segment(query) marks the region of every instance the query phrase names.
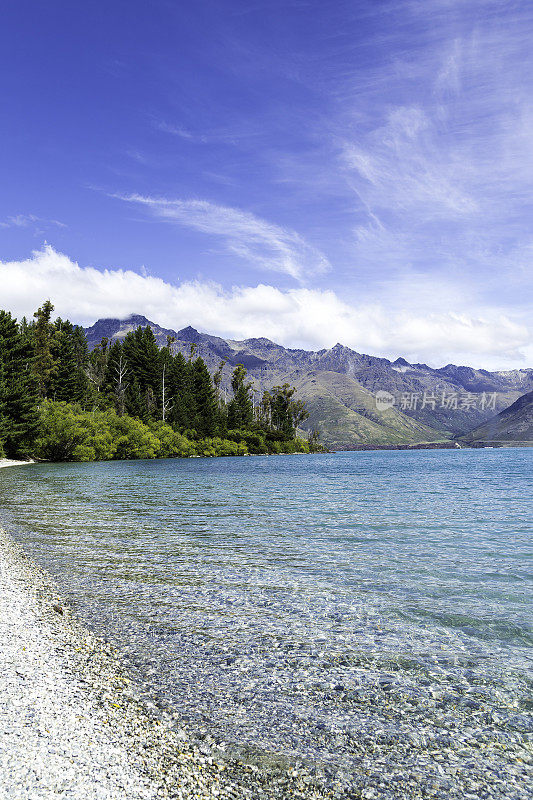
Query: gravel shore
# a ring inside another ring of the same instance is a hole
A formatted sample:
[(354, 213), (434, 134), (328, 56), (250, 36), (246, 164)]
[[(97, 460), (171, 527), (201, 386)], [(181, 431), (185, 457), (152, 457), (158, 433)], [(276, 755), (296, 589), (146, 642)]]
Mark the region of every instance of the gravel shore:
[(61, 600), (49, 575), (23, 554), (22, 550), (0, 529), (0, 798), (41, 800), (62, 797), (78, 800), (103, 800), (163, 798), (263, 798), (278, 797), (311, 798), (323, 796), (313, 788), (308, 775), (276, 765), (270, 773), (238, 760), (218, 760), (191, 743), (170, 718), (138, 695), (117, 652), (77, 623)]

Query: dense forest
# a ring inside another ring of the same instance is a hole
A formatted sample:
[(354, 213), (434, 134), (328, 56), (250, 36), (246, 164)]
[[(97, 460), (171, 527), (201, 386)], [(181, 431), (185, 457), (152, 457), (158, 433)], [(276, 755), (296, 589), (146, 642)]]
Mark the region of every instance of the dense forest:
[(47, 300), (30, 321), (24, 318), (18, 323), (7, 311), (0, 311), (0, 454), (13, 458), (33, 457), (56, 461), (86, 461), (115, 459), (309, 452), (321, 449), (314, 434), (306, 440), (297, 437), (297, 426), (307, 418), (306, 405), (294, 398), (295, 390), (286, 384), (265, 391), (259, 405), (254, 406), (245, 368), (238, 364), (232, 375), (230, 400), (221, 395), (222, 362), (213, 377), (192, 344), (188, 357), (173, 351), (173, 340), (170, 336), (165, 347), (158, 347), (151, 328), (139, 328), (127, 334), (122, 341), (111, 343), (105, 339), (90, 352), (83, 329), (59, 318), (52, 321), (53, 305)]

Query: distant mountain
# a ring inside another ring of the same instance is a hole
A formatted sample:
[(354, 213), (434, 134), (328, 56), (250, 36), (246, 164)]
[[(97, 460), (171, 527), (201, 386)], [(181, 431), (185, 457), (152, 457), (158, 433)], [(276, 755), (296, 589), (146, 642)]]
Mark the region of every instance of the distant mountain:
[[(299, 397), (307, 403), (310, 414), (307, 426), (320, 429), (322, 441), (331, 447), (341, 448), (362, 444), (400, 444), (439, 441), (465, 434), (511, 404), (521, 395), (533, 389), (533, 369), (493, 372), (450, 364), (438, 370), (423, 364), (412, 364), (400, 357), (395, 361), (359, 353), (339, 343), (332, 348), (313, 351), (286, 348), (265, 338), (254, 338), (237, 341), (201, 333), (190, 326), (177, 331), (164, 328), (139, 315), (133, 315), (124, 320), (102, 319), (86, 330), (89, 347), (94, 348), (105, 336), (109, 341), (119, 340), (138, 326), (151, 326), (159, 346), (167, 345), (167, 337), (174, 337), (172, 349), (188, 355), (192, 343), (212, 372), (223, 360), (222, 387), (229, 388), (231, 374), (236, 364), (243, 364), (248, 370), (258, 398), (264, 389), (287, 381), (297, 387)], [(376, 392), (388, 393), (384, 403), (376, 404)]]
[(90, 327), (85, 329), (85, 333), (90, 350), (101, 343), (102, 339), (107, 338), (110, 342), (122, 339), (130, 332), (139, 327), (151, 327), (159, 345), (162, 346), (166, 343), (166, 336), (176, 336), (176, 332), (169, 329), (165, 329), (150, 321), (145, 316), (139, 315), (131, 315), (123, 320), (111, 318), (100, 319)]
[(471, 444), (527, 444), (533, 446), (533, 390), (518, 399), (510, 406), (461, 438), (463, 442)]

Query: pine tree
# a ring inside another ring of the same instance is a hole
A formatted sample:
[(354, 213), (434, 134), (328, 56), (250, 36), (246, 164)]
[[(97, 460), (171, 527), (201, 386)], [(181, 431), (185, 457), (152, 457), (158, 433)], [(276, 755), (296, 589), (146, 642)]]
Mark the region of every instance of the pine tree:
[(83, 328), (77, 325), (72, 327), (71, 336), (75, 354), (76, 372), (76, 383), (75, 394), (76, 400), (85, 405), (88, 398), (89, 382), (87, 373), (89, 362), (89, 351), (86, 337)]
[(88, 380), (87, 403), (95, 407), (100, 407), (105, 404), (105, 394), (102, 389), (106, 374), (107, 365), (109, 354), (109, 340), (105, 336), (99, 344), (93, 349), (88, 358), (86, 373)]
[[(87, 342), (83, 329), (77, 326), (73, 326), (70, 321), (59, 318), (51, 325), (50, 341), (49, 341), (51, 358), (54, 363), (54, 368), (51, 372), (48, 380), (47, 397), (53, 400), (84, 404), (87, 402), (89, 383), (87, 372), (89, 357)], [(36, 337), (36, 324), (34, 331)]]
[(169, 416), (169, 422), (175, 430), (181, 431), (193, 428), (196, 414), (196, 407), (195, 398), (192, 389), (192, 374), (191, 363), (187, 361), (181, 352), (178, 352), (174, 358), (170, 368), (169, 381), (170, 389), (173, 399), (173, 404)]
[(160, 389), (158, 369), (159, 361), (159, 350), (152, 330), (149, 326), (144, 329), (140, 327), (127, 334), (124, 340), (123, 349), (128, 368), (135, 377), (139, 390), (139, 402), (142, 409), (140, 418), (144, 420), (157, 419), (160, 400)]
[(50, 399), (58, 401), (73, 402), (79, 400), (77, 366), (76, 354), (72, 337), (72, 325), (68, 322), (63, 322), (59, 317), (54, 324), (54, 331), (51, 341), (52, 356), (56, 365), (55, 375), (51, 378), (48, 393)]
[(15, 457), (25, 456), (30, 453), (37, 428), (37, 391), (35, 377), (33, 371), (32, 344), (29, 336), (22, 334), (16, 322), (9, 313), (0, 310), (0, 436), (3, 449), (8, 456)]
[(138, 379), (135, 375), (132, 380), (128, 385), (125, 391), (125, 408), (127, 415), (140, 419), (144, 419), (146, 410)]
[[(5, 414), (6, 410), (6, 402), (7, 390), (5, 378), (5, 369), (3, 361), (3, 353), (1, 348), (0, 351), (0, 458), (5, 456), (4, 444), (9, 428), (9, 424)], [(0, 340), (0, 349), (3, 345)]]
[(163, 422), (167, 421), (173, 406), (172, 382), (171, 378), (173, 361), (173, 357), (171, 353), (171, 347), (175, 337), (167, 336), (167, 346), (162, 348), (159, 353), (159, 373), (161, 418)]
[(227, 430), (227, 405), (221, 394), (221, 390), (222, 374), (226, 361), (222, 360), (219, 365), (213, 376), (213, 383), (217, 407), (218, 425), (220, 432), (223, 433)]
[(109, 402), (113, 404), (119, 416), (123, 416), (126, 412), (126, 395), (132, 376), (124, 353), (122, 344), (118, 341), (113, 343), (109, 351), (105, 371), (104, 379), (102, 383), (102, 390)]
[(213, 436), (216, 431), (218, 419), (216, 397), (211, 377), (203, 359), (199, 357), (192, 363), (193, 379), (193, 389), (196, 414), (195, 412), (194, 427), (199, 435), (203, 437), (208, 436)]
[(231, 385), (233, 393), (233, 397), (228, 406), (228, 426), (232, 429), (247, 429), (251, 427), (253, 423), (253, 405), (250, 393), (251, 383), (245, 383), (247, 372), (243, 365), (237, 365), (232, 376)]
[[(116, 342), (110, 347), (107, 338), (89, 354), (84, 330), (60, 319), (51, 322), (52, 304), (48, 300), (36, 313), (30, 325), (24, 318), (19, 326), (8, 312), (0, 312), (0, 455), (19, 457), (35, 452), (45, 457), (89, 460), (113, 457), (152, 457), (158, 455), (202, 453), (206, 455), (244, 453), (247, 446), (251, 452), (267, 452), (268, 441), (279, 453), (280, 443), (294, 437), (297, 426), (307, 415), (305, 404), (292, 398), (296, 390), (285, 384), (265, 393), (260, 408), (259, 423), (255, 422), (250, 383), (246, 382), (247, 370), (240, 364), (234, 370), (231, 383), (233, 396), (229, 406), (221, 400), (220, 391), (223, 361), (212, 379), (203, 358), (195, 358), (196, 346), (192, 344), (188, 360), (181, 352), (172, 355), (172, 338), (160, 351), (151, 328), (140, 328), (128, 334), (123, 343)], [(223, 435), (226, 430), (226, 419), (238, 435), (230, 434), (231, 441), (218, 444), (211, 437)], [(175, 431), (190, 438), (210, 440), (192, 445)], [(145, 436), (146, 447), (140, 449), (131, 443)], [(91, 412), (80, 410), (79, 405), (91, 406)], [(114, 412), (96, 410), (112, 407)]]
[(58, 364), (53, 354), (54, 344), (53, 340), (55, 329), (50, 320), (54, 305), (47, 299), (34, 315), (35, 322), (32, 328), (34, 347), (34, 354), (33, 369), (37, 382), (38, 391), (41, 398), (49, 397), (50, 388), (58, 371)]

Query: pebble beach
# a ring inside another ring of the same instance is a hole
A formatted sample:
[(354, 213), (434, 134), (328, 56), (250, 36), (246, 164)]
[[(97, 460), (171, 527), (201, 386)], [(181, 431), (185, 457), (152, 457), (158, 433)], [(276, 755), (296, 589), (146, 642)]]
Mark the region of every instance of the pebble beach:
[(20, 548), (0, 529), (0, 798), (41, 800), (62, 797), (78, 800), (148, 800), (152, 798), (241, 798), (287, 796), (299, 798), (320, 796), (309, 785), (305, 775), (277, 769), (275, 774), (259, 774), (254, 764), (216, 759), (187, 741), (186, 735), (146, 698), (141, 698), (133, 686), (118, 653), (75, 621), (46, 572), (24, 555)]

